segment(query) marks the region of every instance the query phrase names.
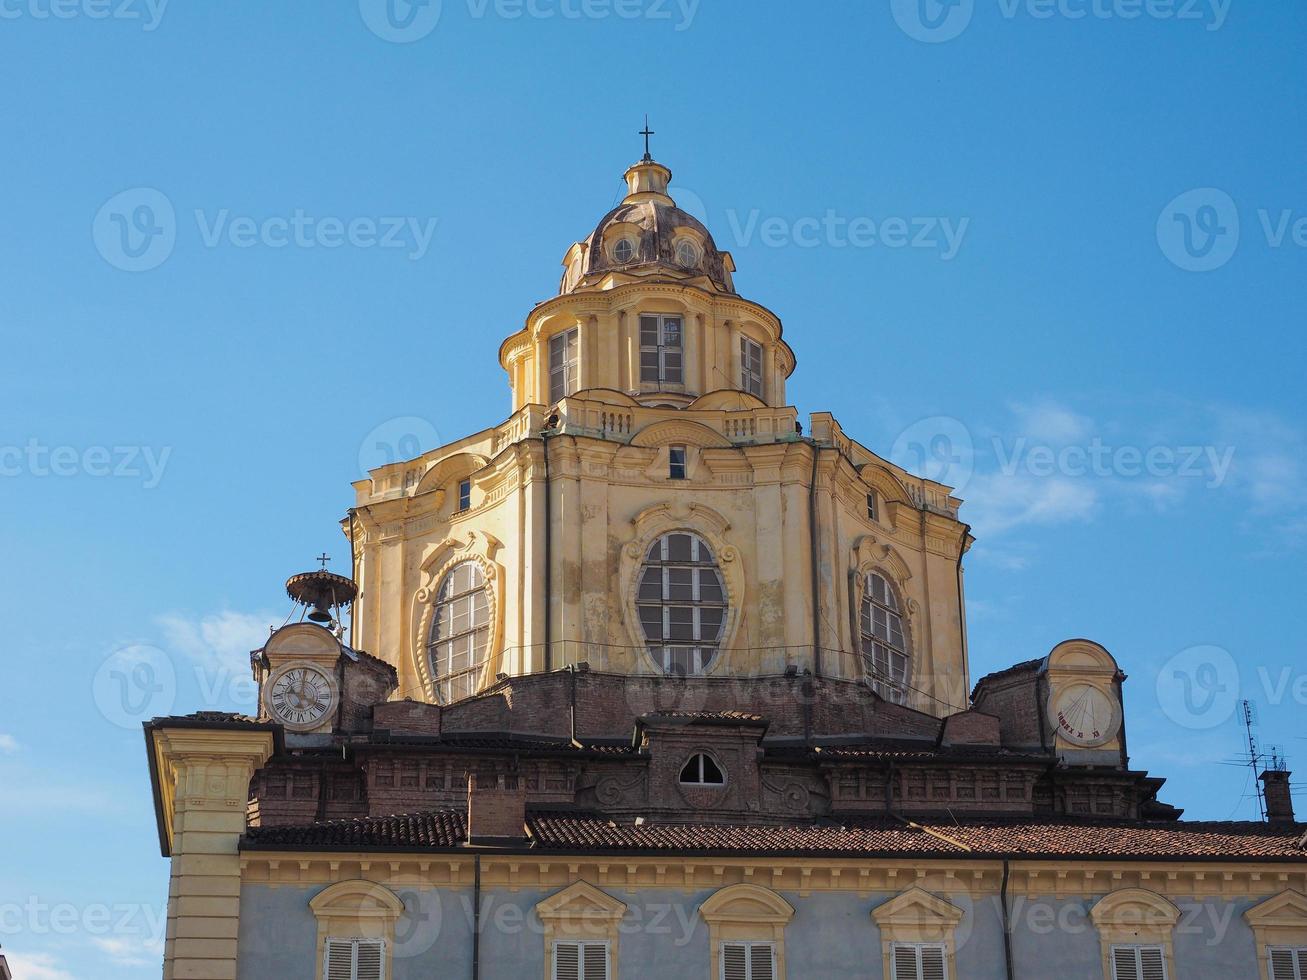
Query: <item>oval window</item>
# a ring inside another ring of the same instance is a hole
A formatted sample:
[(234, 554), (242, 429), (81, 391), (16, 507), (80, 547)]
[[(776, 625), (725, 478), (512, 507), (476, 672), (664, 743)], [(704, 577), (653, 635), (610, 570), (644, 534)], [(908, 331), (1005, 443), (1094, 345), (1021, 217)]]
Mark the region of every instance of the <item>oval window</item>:
[(675, 251), (676, 262), (683, 267), (692, 268), (698, 265), (699, 259), (699, 252), (694, 243), (686, 239), (682, 239), (676, 244)]
[(684, 765), (680, 774), (680, 782), (685, 785), (723, 785), (725, 781), (724, 776), (720, 768), (713, 758), (704, 753), (698, 753), (690, 757)]
[(613, 256), (615, 261), (620, 264), (625, 264), (630, 262), (634, 257), (636, 251), (634, 242), (629, 238), (622, 238), (617, 241), (613, 247)]

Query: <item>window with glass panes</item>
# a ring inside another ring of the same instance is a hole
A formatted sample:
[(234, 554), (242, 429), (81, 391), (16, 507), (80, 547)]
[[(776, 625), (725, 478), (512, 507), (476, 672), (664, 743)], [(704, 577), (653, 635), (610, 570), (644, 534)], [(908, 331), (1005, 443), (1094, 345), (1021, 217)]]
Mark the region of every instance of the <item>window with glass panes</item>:
[(946, 950), (942, 944), (896, 943), (891, 948), (891, 980), (948, 980)]
[(578, 364), (578, 332), (575, 328), (561, 333), (551, 338), (549, 351), (550, 389), (550, 402), (556, 402), (576, 391), (579, 383)]
[(1112, 980), (1168, 980), (1164, 951), (1161, 946), (1130, 945), (1114, 945), (1111, 949), (1111, 957), (1113, 972)]
[(902, 704), (906, 703), (906, 688), (909, 675), (909, 659), (906, 648), (903, 626), (897, 597), (885, 578), (875, 572), (866, 574), (860, 617), (861, 650), (865, 666), (874, 689), (887, 700)]
[(489, 599), (483, 572), (478, 562), (468, 561), (454, 566), (445, 576), (437, 593), (429, 634), (428, 655), (438, 700), (447, 703), (472, 695), (476, 689), (478, 669), (485, 664), (490, 637)]
[(761, 345), (746, 337), (741, 337), (740, 348), (741, 370), (741, 389), (762, 399), (763, 396), (763, 349)]
[(666, 673), (676, 675), (698, 674), (706, 670), (719, 648), (727, 613), (726, 595), (721, 575), (708, 544), (691, 532), (671, 532), (652, 542), (640, 571), (637, 595), (637, 613), (650, 654)]
[(721, 961), (721, 980), (774, 980), (776, 971), (776, 952), (773, 944), (757, 942), (724, 942), (722, 946)]
[(683, 380), (683, 342), (681, 317), (645, 314), (640, 316), (640, 382), (645, 383), (664, 383), (681, 384)]

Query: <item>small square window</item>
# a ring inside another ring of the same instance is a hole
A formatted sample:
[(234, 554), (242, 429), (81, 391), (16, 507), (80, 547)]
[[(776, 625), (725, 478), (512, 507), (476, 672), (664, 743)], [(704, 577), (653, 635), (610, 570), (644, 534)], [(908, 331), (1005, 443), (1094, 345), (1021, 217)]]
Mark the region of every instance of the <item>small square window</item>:
[(669, 479), (682, 480), (687, 479), (687, 452), (685, 446), (671, 446), (669, 450)]
[(877, 502), (876, 494), (872, 492), (866, 493), (866, 500), (867, 516), (869, 520), (878, 521)]
[(458, 511), (465, 511), (470, 509), (471, 501), (471, 483), (470, 478), (460, 481), (458, 489)]

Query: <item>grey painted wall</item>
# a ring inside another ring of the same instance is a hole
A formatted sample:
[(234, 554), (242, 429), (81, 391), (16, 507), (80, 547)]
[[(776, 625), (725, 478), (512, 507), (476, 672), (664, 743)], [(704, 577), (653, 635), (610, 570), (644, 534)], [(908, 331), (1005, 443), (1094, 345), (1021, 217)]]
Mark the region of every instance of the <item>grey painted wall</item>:
[[(797, 911), (786, 932), (785, 948), (789, 980), (883, 980), (881, 938), (870, 912), (894, 895), (816, 892), (804, 898), (793, 892), (781, 892)], [(713, 890), (610, 889), (605, 890), (629, 906), (619, 937), (618, 974), (623, 980), (697, 980), (710, 977), (708, 930), (696, 911)], [(307, 903), (324, 887), (247, 885), (242, 888), (238, 975), (244, 980), (314, 980), (317, 924)], [(472, 977), (472, 890), (394, 887), (407, 911), (397, 925), (392, 980), (441, 980)], [(1088, 913), (1099, 896), (1085, 899), (1015, 898), (1012, 902), (1014, 963), (1017, 980), (1044, 980), (1051, 976), (1092, 980), (1101, 974), (1101, 945)], [(1186, 980), (1248, 980), (1257, 976), (1255, 940), (1242, 915), (1253, 902), (1179, 900), (1183, 915), (1174, 935), (1177, 973)], [(533, 907), (557, 889), (487, 889), (482, 896), (481, 980), (537, 980), (544, 977), (544, 931)], [(1001, 906), (996, 895), (971, 901), (964, 896), (948, 896), (965, 913), (957, 932), (957, 980), (1005, 980)]]

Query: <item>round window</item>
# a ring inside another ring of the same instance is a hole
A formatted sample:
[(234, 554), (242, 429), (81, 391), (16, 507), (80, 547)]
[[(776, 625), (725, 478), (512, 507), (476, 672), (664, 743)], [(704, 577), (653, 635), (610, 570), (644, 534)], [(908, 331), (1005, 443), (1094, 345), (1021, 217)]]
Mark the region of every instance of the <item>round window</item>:
[(613, 247), (613, 256), (615, 261), (620, 264), (625, 264), (631, 261), (634, 257), (636, 249), (635, 244), (630, 238), (622, 238), (617, 241)]
[(699, 260), (699, 255), (698, 250), (694, 243), (686, 239), (682, 239), (676, 244), (675, 251), (676, 262), (683, 267), (691, 268), (697, 265)]

